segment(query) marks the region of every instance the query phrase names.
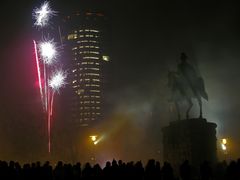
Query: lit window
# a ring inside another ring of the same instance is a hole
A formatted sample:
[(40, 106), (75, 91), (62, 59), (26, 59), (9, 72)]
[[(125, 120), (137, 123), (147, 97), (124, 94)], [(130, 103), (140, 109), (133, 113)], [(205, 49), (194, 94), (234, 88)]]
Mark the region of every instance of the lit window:
[(100, 107), (96, 107), (96, 109), (100, 109)]
[(78, 95), (82, 94), (83, 92), (84, 94), (84, 89), (78, 89), (77, 92)]
[(68, 40), (77, 39), (77, 34), (69, 34), (67, 38)]
[(84, 70), (91, 70), (98, 71), (100, 69), (98, 68), (84, 68)]
[(99, 74), (95, 73), (86, 73), (86, 75), (93, 76), (99, 76)]
[(97, 41), (92, 40), (88, 40), (90, 41), (88, 42), (97, 43)]
[(82, 58), (84, 59), (100, 59), (98, 57), (88, 56), (84, 57)]
[(97, 30), (90, 30), (90, 32), (100, 32)]
[(109, 61), (110, 60), (109, 56), (104, 56), (106, 55), (102, 56), (102, 59), (105, 61)]
[(100, 90), (90, 90), (90, 92), (100, 92)]
[(99, 54), (99, 52), (94, 51), (90, 51), (91, 54)]
[(77, 50), (77, 47), (73, 47), (72, 50)]
[(92, 79), (92, 81), (96, 82), (100, 82), (100, 79)]
[(77, 82), (77, 80), (75, 80), (71, 82), (73, 83), (73, 84)]

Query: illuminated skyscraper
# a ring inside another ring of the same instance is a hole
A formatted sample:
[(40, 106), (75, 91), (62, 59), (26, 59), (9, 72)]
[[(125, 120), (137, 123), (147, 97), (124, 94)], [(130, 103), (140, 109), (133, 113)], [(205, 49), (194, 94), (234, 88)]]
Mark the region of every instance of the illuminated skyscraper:
[(109, 51), (109, 37), (106, 16), (101, 13), (86, 11), (88, 12), (78, 12), (70, 16), (64, 17), (63, 36), (63, 40), (64, 50), (66, 54), (66, 65), (68, 68), (68, 88), (71, 93), (69, 97), (69, 106), (70, 112), (69, 116), (77, 126), (88, 126), (95, 125), (105, 117), (106, 111), (106, 99), (108, 80), (107, 78), (110, 60)]

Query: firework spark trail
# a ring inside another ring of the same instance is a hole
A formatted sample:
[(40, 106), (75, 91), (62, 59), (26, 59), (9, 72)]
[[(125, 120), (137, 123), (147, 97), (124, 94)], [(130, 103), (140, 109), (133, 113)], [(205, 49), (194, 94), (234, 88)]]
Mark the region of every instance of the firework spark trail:
[(51, 128), (52, 120), (53, 110), (53, 106), (54, 96), (55, 92), (53, 90), (52, 92), (48, 91), (49, 93), (48, 92), (49, 101), (50, 107), (49, 105), (48, 114), (48, 123), (47, 121), (48, 125), (48, 151), (50, 154), (51, 150)]
[(35, 40), (33, 40), (34, 45), (35, 57), (37, 70), (38, 76), (38, 80), (40, 93), (41, 99), (43, 103), (43, 92), (42, 85), (41, 76), (41, 72), (39, 62), (38, 54), (37, 49), (37, 45)]
[(48, 151), (50, 154), (51, 150), (51, 118), (50, 109), (50, 105), (48, 108), (48, 114), (47, 112), (48, 116), (47, 122), (48, 126)]
[(47, 65), (43, 64), (44, 72), (44, 102), (46, 113), (48, 110), (48, 92), (47, 79), (48, 79), (47, 76), (47, 71), (46, 66)]
[(51, 117), (53, 113), (53, 104), (54, 96), (55, 92), (53, 90), (51, 98), (50, 113)]
[(54, 91), (50, 91), (50, 88), (48, 91), (48, 104), (49, 104), (47, 113), (48, 117), (47, 118), (48, 134), (48, 151), (50, 154), (51, 150), (51, 131), (52, 117), (53, 101), (54, 95)]

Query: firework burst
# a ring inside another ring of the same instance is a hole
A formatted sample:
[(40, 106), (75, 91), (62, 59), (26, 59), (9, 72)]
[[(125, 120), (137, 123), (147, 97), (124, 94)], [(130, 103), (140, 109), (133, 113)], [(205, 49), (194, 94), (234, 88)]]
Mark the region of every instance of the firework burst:
[[(55, 62), (58, 57), (58, 52), (56, 47), (56, 43), (52, 40), (43, 40), (38, 43), (37, 44), (35, 40), (33, 41), (34, 47), (37, 70), (39, 85), (40, 94), (44, 109), (44, 112), (46, 112), (47, 121), (48, 139), (48, 152), (51, 153), (51, 125), (53, 117), (52, 118), (53, 113), (54, 95), (56, 91), (59, 92), (59, 89), (65, 85), (66, 73), (61, 70), (57, 70)], [(52, 16), (56, 15), (56, 12), (50, 8), (49, 2), (45, 1), (40, 8), (36, 8), (33, 13), (33, 16), (35, 20), (34, 26), (38, 27), (44, 27), (48, 25), (49, 21)]]
[(44, 27), (48, 25), (49, 21), (49, 20), (52, 16), (56, 15), (56, 12), (52, 10), (49, 4), (49, 2), (45, 1), (41, 6), (40, 8), (36, 8), (33, 13), (33, 18), (34, 16), (35, 21), (34, 25), (38, 27)]
[(55, 74), (54, 72), (49, 82), (49, 86), (54, 90), (52, 91), (60, 91), (58, 90), (66, 84), (66, 82), (65, 81), (67, 76), (65, 72), (61, 70), (58, 71), (55, 72)]
[(40, 42), (39, 46), (39, 50), (43, 61), (44, 61), (44, 63), (49, 65), (53, 63), (56, 59), (58, 55), (55, 44), (57, 43), (54, 43), (53, 38), (52, 40), (44, 41)]

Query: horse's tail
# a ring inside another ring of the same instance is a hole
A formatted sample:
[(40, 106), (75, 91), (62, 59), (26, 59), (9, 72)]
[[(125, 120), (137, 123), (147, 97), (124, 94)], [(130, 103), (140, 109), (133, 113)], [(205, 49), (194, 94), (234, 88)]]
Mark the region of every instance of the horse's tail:
[(199, 87), (197, 88), (199, 88), (199, 92), (201, 96), (202, 97), (206, 100), (208, 101), (208, 94), (207, 94), (205, 89), (204, 82), (203, 78), (199, 77), (198, 79), (198, 83)]

